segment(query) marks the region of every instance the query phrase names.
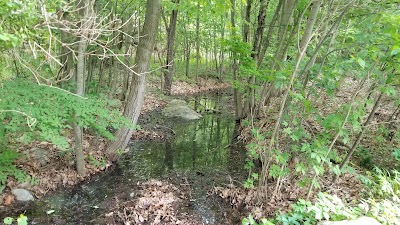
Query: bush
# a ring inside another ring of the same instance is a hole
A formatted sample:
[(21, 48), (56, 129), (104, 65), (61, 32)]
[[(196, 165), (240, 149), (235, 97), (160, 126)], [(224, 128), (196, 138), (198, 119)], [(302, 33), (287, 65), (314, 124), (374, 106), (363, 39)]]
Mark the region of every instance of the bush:
[(14, 151), (5, 149), (0, 147), (0, 193), (2, 193), (6, 186), (7, 181), (8, 177), (14, 177), (17, 181), (21, 183), (23, 182), (30, 181), (30, 176), (23, 171), (19, 169), (14, 165), (13, 164), (16, 159), (22, 157), (23, 155)]
[(57, 88), (39, 85), (30, 81), (22, 80), (15, 80), (3, 82), (0, 92), (0, 96), (4, 96), (0, 100), (0, 119), (4, 122), (0, 124), (0, 141), (4, 144), (8, 144), (10, 140), (16, 140), (23, 143), (29, 143), (34, 140), (48, 141), (56, 145), (61, 149), (67, 150), (70, 147), (66, 138), (67, 134), (66, 131), (71, 130), (70, 123), (75, 122), (80, 126), (84, 128), (90, 128), (96, 131), (100, 135), (113, 140), (113, 135), (107, 128), (111, 127), (116, 129), (122, 126), (131, 126), (128, 120), (121, 116), (117, 110), (108, 110), (109, 100), (104, 96), (89, 96), (86, 98), (82, 98)]

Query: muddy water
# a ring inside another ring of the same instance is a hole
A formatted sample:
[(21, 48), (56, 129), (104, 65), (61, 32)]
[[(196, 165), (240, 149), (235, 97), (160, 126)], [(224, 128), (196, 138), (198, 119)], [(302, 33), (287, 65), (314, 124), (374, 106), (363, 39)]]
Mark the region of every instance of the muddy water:
[(98, 218), (109, 210), (118, 202), (132, 198), (135, 194), (135, 186), (137, 182), (153, 179), (167, 179), (178, 174), (191, 184), (189, 210), (198, 215), (203, 224), (222, 224), (226, 219), (222, 208), (216, 200), (208, 197), (207, 193), (213, 186), (221, 183), (225, 178), (239, 174), (243, 167), (243, 149), (234, 144), (235, 122), (231, 113), (225, 105), (230, 101), (231, 96), (224, 94), (205, 97), (191, 97), (186, 99), (192, 107), (203, 114), (203, 118), (197, 121), (187, 122), (163, 118), (159, 113), (155, 112), (147, 119), (145, 127), (163, 129), (168, 135), (168, 139), (161, 141), (132, 141), (129, 152), (124, 155), (115, 167), (71, 189), (61, 190), (31, 204), (13, 212), (27, 215), (32, 224), (103, 224)]

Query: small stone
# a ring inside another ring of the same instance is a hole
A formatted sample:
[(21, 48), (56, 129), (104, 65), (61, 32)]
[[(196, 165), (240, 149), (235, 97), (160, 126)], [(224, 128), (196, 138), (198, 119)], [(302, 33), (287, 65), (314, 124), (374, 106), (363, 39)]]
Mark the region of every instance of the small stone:
[(33, 201), (34, 199), (33, 195), (28, 191), (24, 189), (14, 189), (11, 191), (13, 195), (15, 195), (16, 200), (19, 201), (23, 202), (28, 201)]
[(132, 198), (136, 197), (135, 196), (135, 192), (131, 192), (129, 196)]

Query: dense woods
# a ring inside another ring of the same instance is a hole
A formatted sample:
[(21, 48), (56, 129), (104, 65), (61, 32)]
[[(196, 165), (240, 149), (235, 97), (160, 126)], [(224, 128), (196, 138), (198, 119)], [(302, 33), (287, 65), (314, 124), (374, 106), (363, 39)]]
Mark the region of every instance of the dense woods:
[[(2, 0), (0, 4), (0, 118), (0, 193), (7, 193), (10, 181), (18, 183), (32, 182), (36, 179), (18, 165), (27, 153), (25, 149), (33, 143), (49, 143), (61, 155), (70, 154), (77, 173), (82, 179), (88, 176), (87, 168), (89, 153), (85, 146), (85, 135), (91, 135), (107, 146), (102, 151), (107, 160), (116, 161), (125, 150), (137, 125), (149, 84), (157, 88), (159, 97), (172, 95), (173, 85), (179, 81), (207, 88), (207, 79), (229, 84), (232, 88), (234, 117), (240, 128), (240, 138), (245, 144), (245, 170), (248, 175), (239, 188), (242, 196), (250, 196), (249, 206), (240, 217), (243, 224), (315, 224), (324, 219), (336, 220), (353, 219), (364, 215), (374, 218), (383, 224), (400, 224), (400, 176), (398, 172), (400, 156), (400, 100), (399, 96), (400, 70), (400, 2), (393, 0), (198, 0), (115, 0), (111, 1), (97, 0), (25, 0)], [(363, 194), (357, 196), (329, 195), (362, 183)], [(294, 205), (290, 208), (289, 193), (295, 193)], [(233, 189), (224, 189), (219, 196), (224, 196)], [(267, 210), (269, 204), (278, 207), (272, 212)], [(353, 180), (346, 183), (350, 173)], [(363, 206), (356, 206), (363, 198)]]

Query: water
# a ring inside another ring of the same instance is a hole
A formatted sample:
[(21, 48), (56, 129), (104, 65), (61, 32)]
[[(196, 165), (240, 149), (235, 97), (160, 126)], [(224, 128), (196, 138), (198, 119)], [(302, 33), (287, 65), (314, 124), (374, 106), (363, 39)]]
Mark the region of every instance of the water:
[[(130, 151), (122, 157), (116, 166), (111, 170), (95, 176), (90, 180), (67, 190), (61, 190), (29, 205), (16, 210), (12, 213), (25, 213), (28, 217), (32, 224), (103, 224), (98, 218), (116, 206), (117, 202), (132, 198), (135, 194), (137, 182), (152, 179), (163, 179), (180, 174), (186, 177), (191, 184), (191, 210), (198, 214), (204, 224), (216, 224), (223, 219), (221, 210), (214, 201), (207, 197), (207, 191), (219, 182), (217, 177), (239, 172), (243, 167), (241, 148), (234, 148), (232, 144), (234, 140), (235, 122), (226, 107), (231, 97), (227, 94), (204, 97), (193, 97), (188, 100), (190, 105), (198, 111), (203, 113), (203, 118), (197, 121), (189, 122), (163, 118), (158, 113), (154, 113), (147, 122), (146, 128), (156, 127), (161, 128), (170, 133), (166, 141), (133, 141), (130, 146)], [(55, 210), (51, 215), (46, 214), (50, 210)]]

